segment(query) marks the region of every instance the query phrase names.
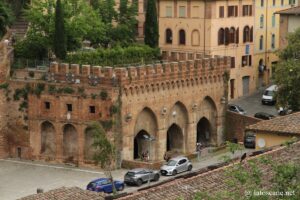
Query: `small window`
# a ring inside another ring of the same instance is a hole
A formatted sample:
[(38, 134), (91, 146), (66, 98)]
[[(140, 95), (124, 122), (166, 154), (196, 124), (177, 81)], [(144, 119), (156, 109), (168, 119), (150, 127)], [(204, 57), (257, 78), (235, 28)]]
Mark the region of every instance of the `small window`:
[(231, 68), (235, 68), (235, 57), (231, 57)]
[(166, 17), (172, 17), (172, 6), (166, 6)]
[(45, 109), (49, 110), (51, 106), (50, 102), (45, 102)]
[(261, 0), (261, 7), (264, 7), (264, 0)]
[(260, 18), (260, 28), (263, 28), (264, 26), (264, 15), (261, 15)]
[(284, 0), (281, 0), (281, 6), (285, 5), (284, 4)]
[(219, 18), (224, 18), (224, 6), (220, 6), (219, 9)]
[(72, 112), (72, 104), (67, 104), (67, 110), (68, 112)]
[(275, 27), (276, 19), (274, 13), (272, 16), (272, 27)]
[(228, 6), (228, 17), (237, 17), (238, 15), (238, 6)]
[(90, 113), (94, 113), (92, 114), (96, 113), (96, 109), (95, 106), (89, 106), (89, 109)]
[(186, 17), (186, 7), (184, 6), (179, 6), (179, 17)]
[(275, 47), (275, 34), (272, 34), (271, 41), (271, 48), (274, 49)]
[(273, 0), (273, 6), (277, 5), (276, 4), (276, 0)]
[(261, 34), (259, 41), (259, 50), (263, 50), (263, 36)]

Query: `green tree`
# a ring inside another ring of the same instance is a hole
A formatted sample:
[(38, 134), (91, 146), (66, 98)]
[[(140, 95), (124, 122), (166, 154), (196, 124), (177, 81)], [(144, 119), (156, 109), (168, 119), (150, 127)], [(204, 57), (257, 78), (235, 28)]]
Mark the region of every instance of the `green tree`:
[(57, 57), (61, 59), (63, 59), (65, 58), (67, 53), (66, 40), (65, 32), (64, 17), (64, 12), (63, 8), (61, 4), (61, 0), (57, 0), (56, 4), (55, 13), (55, 25), (54, 40), (53, 45), (54, 43), (54, 52)]
[[(101, 124), (97, 122), (93, 122), (88, 126), (88, 130), (92, 133), (94, 141), (93, 143), (93, 147), (95, 148), (94, 158), (95, 162), (101, 166), (106, 172), (107, 175), (111, 180), (113, 184), (113, 177), (111, 172), (113, 168), (113, 166), (116, 156), (115, 148), (114, 146), (109, 140), (106, 136), (105, 131), (101, 125)], [(116, 190), (114, 184), (113, 185), (113, 190), (115, 194)]]
[(291, 107), (292, 110), (296, 111), (300, 111), (300, 92), (299, 88), (300, 80), (300, 60), (299, 62), (300, 56), (300, 28), (293, 33), (288, 36), (288, 44), (286, 48), (279, 52), (280, 61), (276, 67), (274, 78), (275, 82), (279, 87), (276, 95), (277, 101), (277, 106), (287, 107)]
[(13, 17), (12, 11), (10, 7), (5, 3), (2, 0), (0, 3), (0, 38), (6, 33), (6, 29), (8, 25), (9, 26), (12, 23)]
[(145, 44), (149, 45), (150, 47), (155, 48), (158, 46), (158, 42), (159, 36), (158, 29), (157, 14), (156, 1), (154, 0), (148, 0), (147, 5), (146, 15), (145, 20), (145, 36), (144, 40)]

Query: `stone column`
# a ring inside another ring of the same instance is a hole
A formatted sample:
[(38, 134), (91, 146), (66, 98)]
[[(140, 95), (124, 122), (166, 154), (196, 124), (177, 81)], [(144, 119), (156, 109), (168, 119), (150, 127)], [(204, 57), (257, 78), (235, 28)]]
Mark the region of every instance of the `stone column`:
[(30, 139), (30, 146), (32, 149), (32, 155), (34, 159), (38, 159), (39, 155), (40, 155), (41, 147), (41, 132), (39, 123), (40, 122), (31, 120), (29, 121)]
[(164, 128), (159, 130), (158, 129), (156, 140), (156, 160), (163, 160), (165, 152), (166, 152), (167, 135), (165, 134), (167, 134), (167, 130)]
[(196, 125), (195, 123), (192, 123), (188, 124), (188, 126), (187, 131), (188, 129), (186, 136), (187, 137), (186, 140), (187, 141), (186, 144), (185, 153), (190, 154), (190, 153), (194, 153), (195, 151), (196, 142), (197, 138), (196, 139), (197, 134)]
[(57, 162), (63, 162), (63, 126), (62, 128), (61, 124), (55, 124), (56, 136), (56, 158)]
[(77, 134), (78, 150), (78, 164), (79, 166), (84, 164), (84, 151), (85, 135), (85, 129), (84, 125), (79, 125), (77, 128)]

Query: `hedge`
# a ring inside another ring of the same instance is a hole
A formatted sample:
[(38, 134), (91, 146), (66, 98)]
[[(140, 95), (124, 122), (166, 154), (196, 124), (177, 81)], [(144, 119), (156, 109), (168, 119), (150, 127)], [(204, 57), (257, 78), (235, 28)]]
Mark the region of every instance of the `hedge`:
[(96, 65), (107, 66), (121, 65), (128, 64), (135, 64), (148, 63), (159, 59), (160, 55), (160, 50), (156, 48), (156, 49), (150, 47), (145, 45), (141, 45), (139, 46), (132, 46), (125, 48), (118, 47), (110, 49), (99, 49), (92, 51), (85, 52), (81, 51), (73, 53), (68, 54), (65, 61), (69, 63), (84, 64)]

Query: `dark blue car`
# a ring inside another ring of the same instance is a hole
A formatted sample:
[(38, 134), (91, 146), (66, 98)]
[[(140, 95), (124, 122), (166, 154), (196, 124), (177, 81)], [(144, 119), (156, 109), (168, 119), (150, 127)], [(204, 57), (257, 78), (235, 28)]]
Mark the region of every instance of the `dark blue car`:
[[(101, 178), (91, 181), (87, 186), (87, 190), (98, 192), (112, 193), (113, 192), (113, 188), (111, 180), (108, 178)], [(117, 191), (122, 191), (124, 188), (124, 183), (121, 181), (114, 181), (114, 184)]]

